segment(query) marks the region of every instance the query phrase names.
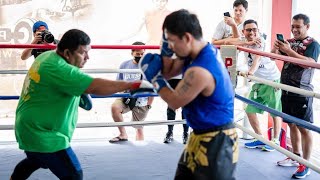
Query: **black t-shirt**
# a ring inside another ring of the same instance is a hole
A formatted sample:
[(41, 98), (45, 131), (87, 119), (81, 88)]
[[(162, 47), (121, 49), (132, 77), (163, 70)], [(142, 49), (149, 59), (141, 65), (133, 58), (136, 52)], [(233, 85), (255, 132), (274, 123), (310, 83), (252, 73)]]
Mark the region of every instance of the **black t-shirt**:
[[(313, 76), (314, 72), (314, 68), (304, 68), (296, 64), (293, 64), (289, 62), (285, 62), (283, 68), (281, 75), (281, 83), (307, 90), (313, 91), (313, 86), (311, 83)], [(320, 51), (320, 47), (318, 42), (314, 39), (309, 36), (302, 40), (288, 39), (288, 41), (291, 45), (291, 49), (298, 53), (299, 54), (304, 56), (309, 57), (317, 61), (319, 56)]]

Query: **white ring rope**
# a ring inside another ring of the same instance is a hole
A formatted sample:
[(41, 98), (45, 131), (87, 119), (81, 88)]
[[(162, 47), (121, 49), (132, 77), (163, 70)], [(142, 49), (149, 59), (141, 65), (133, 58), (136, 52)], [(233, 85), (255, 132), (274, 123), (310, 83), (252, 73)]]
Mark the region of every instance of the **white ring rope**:
[[(186, 124), (186, 122), (183, 118), (182, 120), (165, 120), (147, 121), (140, 121), (122, 122), (118, 122), (100, 123), (78, 123), (76, 127), (79, 128), (86, 128), (105, 127), (110, 127), (129, 126), (141, 126), (160, 125), (167, 125), (182, 124)], [(12, 130), (14, 129), (14, 125), (0, 125), (0, 130)], [(238, 118), (238, 116), (243, 112), (241, 111), (237, 113), (235, 113), (235, 118), (239, 119), (236, 122), (243, 120), (242, 118)]]
[(260, 78), (250, 75), (246, 76), (242, 76), (244, 77), (251, 80), (265, 84), (273, 87), (278, 88), (291, 92), (302, 95), (310, 97), (314, 97), (320, 99), (320, 94), (315, 92), (302, 89), (298, 88), (283, 84), (274, 82), (272, 81)]
[(237, 123), (234, 123), (236, 127), (253, 137), (264, 143), (290, 158), (299, 162), (310, 168), (319, 173), (320, 173), (320, 168), (315, 165), (312, 163), (300, 157), (285, 149), (277, 145), (276, 145), (268, 140), (250, 130), (249, 129), (242, 126)]
[[(110, 127), (135, 126), (141, 126), (160, 125), (167, 125), (182, 124), (186, 124), (186, 121), (184, 120), (164, 120), (166, 121), (160, 120), (162, 121), (139, 121), (123, 122), (119, 122), (101, 123), (78, 123), (76, 127), (79, 128), (87, 128), (106, 127)], [(12, 130), (14, 129), (14, 125), (0, 125), (0, 130)]]
[[(161, 125), (169, 125), (180, 124), (184, 124), (187, 122), (184, 120), (166, 120), (164, 121), (141, 121), (121, 122), (101, 123), (81, 123), (77, 124), (77, 128), (86, 128), (109, 127), (130, 126), (140, 126)], [(279, 146), (272, 143), (261, 136), (258, 135), (249, 129), (242, 126), (237, 123), (234, 123), (236, 127), (253, 137), (257, 139), (275, 149), (281, 153), (303, 164), (317, 172), (320, 173), (320, 168), (317, 167), (317, 166), (310, 162), (302, 158)], [(0, 125), (0, 130), (12, 130), (14, 127), (14, 125)]]
[[(139, 69), (83, 69), (82, 71), (86, 73), (141, 73), (141, 70)], [(0, 74), (25, 74), (29, 71), (27, 70), (0, 70)]]

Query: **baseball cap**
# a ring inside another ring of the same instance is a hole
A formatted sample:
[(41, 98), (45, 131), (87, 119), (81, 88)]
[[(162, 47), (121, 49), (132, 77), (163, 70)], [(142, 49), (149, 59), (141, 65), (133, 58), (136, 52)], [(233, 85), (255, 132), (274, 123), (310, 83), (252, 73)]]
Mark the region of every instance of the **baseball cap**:
[(41, 21), (38, 21), (34, 23), (33, 28), (33, 32), (34, 32), (42, 26), (44, 26), (48, 31), (48, 26), (45, 22)]

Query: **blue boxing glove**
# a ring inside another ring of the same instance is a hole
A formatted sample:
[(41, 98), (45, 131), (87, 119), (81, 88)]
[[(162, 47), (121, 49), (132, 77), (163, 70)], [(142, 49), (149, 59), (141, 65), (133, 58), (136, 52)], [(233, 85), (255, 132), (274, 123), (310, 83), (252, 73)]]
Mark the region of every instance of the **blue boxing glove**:
[(88, 94), (82, 94), (80, 98), (80, 101), (79, 106), (84, 109), (89, 111), (90, 110), (92, 109), (92, 103), (91, 96)]
[(152, 82), (152, 80), (156, 75), (160, 73), (163, 67), (162, 57), (158, 54), (156, 54), (148, 53), (144, 55), (139, 62), (139, 69), (142, 71), (143, 75), (147, 81)]
[(159, 92), (163, 87), (167, 87), (171, 89), (172, 89), (168, 82), (167, 81), (162, 75), (163, 74), (158, 74), (153, 80), (152, 82), (156, 91)]
[(160, 54), (161, 56), (172, 57), (174, 53), (169, 47), (169, 44), (167, 39), (166, 38), (164, 33), (163, 32), (162, 37), (160, 49), (161, 54), (160, 52)]

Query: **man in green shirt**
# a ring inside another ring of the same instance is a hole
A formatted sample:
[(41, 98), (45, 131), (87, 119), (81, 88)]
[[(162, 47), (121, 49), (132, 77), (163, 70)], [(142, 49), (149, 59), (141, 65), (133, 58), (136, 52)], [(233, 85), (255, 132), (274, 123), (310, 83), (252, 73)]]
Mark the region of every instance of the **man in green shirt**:
[(66, 32), (59, 43), (56, 51), (48, 51), (43, 53), (37, 57), (28, 72), (25, 79), (18, 106), (16, 110), (15, 133), (19, 148), (25, 151), (27, 157), (16, 166), (11, 177), (12, 180), (20, 179), (26, 179), (35, 171), (40, 168), (49, 168), (59, 179), (78, 180), (84, 179), (80, 163), (70, 146), (70, 142), (78, 119), (78, 108), (81, 94), (85, 93), (89, 94), (104, 95), (109, 95), (117, 92), (121, 92), (133, 88), (139, 88), (144, 82), (113, 81), (99, 78), (94, 78), (84, 73), (80, 70), (89, 58), (88, 52), (90, 49), (90, 38), (84, 31), (73, 29)]

